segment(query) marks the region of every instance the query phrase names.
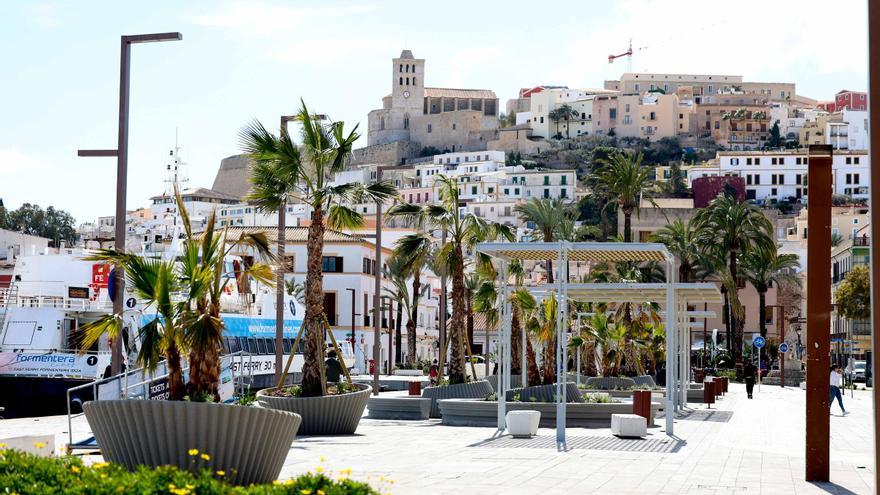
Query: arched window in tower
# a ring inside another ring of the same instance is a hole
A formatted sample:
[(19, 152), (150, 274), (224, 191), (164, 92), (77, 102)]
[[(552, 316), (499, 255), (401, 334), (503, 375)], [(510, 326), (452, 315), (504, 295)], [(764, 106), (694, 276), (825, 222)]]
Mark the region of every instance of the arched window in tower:
[(415, 73), (416, 71), (416, 66), (414, 63), (412, 67), (412, 72)]
[(414, 85), (418, 84), (416, 83), (416, 79), (414, 76), (412, 79), (412, 84)]
[(410, 85), (409, 78), (408, 76), (406, 79), (406, 85), (408, 86)]
[(404, 125), (404, 129), (409, 129), (409, 122), (410, 118), (408, 113), (404, 115), (404, 119), (403, 123)]
[(399, 67), (399, 72), (401, 72), (402, 74), (403, 70), (403, 64), (400, 64)]
[(400, 77), (399, 80), (399, 85), (403, 85), (403, 77)]
[(406, 72), (408, 73), (410, 71), (410, 67), (409, 64), (406, 64)]
[(380, 130), (385, 130), (385, 120), (383, 116), (380, 120)]

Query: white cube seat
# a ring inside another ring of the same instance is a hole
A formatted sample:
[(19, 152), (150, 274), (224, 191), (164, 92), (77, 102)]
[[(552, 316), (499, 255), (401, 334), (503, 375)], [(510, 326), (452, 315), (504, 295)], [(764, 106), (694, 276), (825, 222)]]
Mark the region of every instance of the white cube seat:
[(517, 411), (511, 411), (506, 414), (506, 421), (508, 433), (515, 438), (529, 438), (537, 434), (540, 418), (540, 411), (528, 410), (519, 410)]
[(612, 434), (622, 437), (645, 437), (647, 434), (647, 421), (643, 416), (632, 414), (612, 414), (611, 423), (611, 428)]

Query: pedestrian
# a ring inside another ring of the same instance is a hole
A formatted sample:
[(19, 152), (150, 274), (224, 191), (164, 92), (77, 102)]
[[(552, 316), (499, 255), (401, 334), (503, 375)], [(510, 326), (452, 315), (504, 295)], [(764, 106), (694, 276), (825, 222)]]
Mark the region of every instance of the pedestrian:
[(329, 350), (327, 354), (327, 359), (325, 360), (326, 376), (328, 382), (338, 383), (341, 379), (341, 376), (344, 372), (341, 363), (336, 359), (337, 355), (336, 350)]
[(844, 407), (842, 400), (842, 395), (840, 390), (840, 386), (842, 381), (842, 368), (838, 365), (831, 365), (830, 378), (830, 388), (829, 411), (835, 398), (837, 399), (843, 416), (848, 414)]
[(753, 392), (756, 379), (757, 368), (750, 360), (745, 366), (743, 371), (746, 384), (746, 388), (748, 400), (753, 398)]
[(429, 369), (429, 377), (431, 385), (437, 385), (438, 383), (439, 369), (438, 360), (434, 359)]

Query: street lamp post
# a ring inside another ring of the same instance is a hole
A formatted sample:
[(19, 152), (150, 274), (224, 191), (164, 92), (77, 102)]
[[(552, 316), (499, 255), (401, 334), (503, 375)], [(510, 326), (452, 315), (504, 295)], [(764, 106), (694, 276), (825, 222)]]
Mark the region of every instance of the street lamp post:
[[(182, 40), (182, 34), (177, 32), (134, 35), (125, 35), (121, 37), (118, 136), (116, 149), (90, 150), (78, 150), (78, 157), (117, 157), (117, 175), (114, 246), (117, 251), (123, 251), (125, 247), (126, 223), (126, 206), (129, 116), (130, 86), (130, 58), (131, 44)], [(124, 278), (121, 267), (116, 267), (115, 272), (113, 303), (113, 314), (121, 314), (123, 310)], [(111, 374), (116, 375), (122, 371), (122, 340), (121, 335), (112, 343)]]

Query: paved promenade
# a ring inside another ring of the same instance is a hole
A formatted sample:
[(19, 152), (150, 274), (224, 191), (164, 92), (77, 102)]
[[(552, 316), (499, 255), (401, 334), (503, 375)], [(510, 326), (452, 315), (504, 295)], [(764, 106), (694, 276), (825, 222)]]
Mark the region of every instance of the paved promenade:
[[(832, 482), (827, 484), (804, 483), (805, 392), (799, 389), (764, 386), (752, 401), (746, 399), (743, 385), (731, 384), (731, 391), (710, 413), (701, 404), (688, 416), (675, 421), (676, 440), (666, 436), (660, 420), (646, 440), (621, 440), (610, 435), (609, 429), (569, 429), (567, 451), (557, 451), (553, 429), (541, 429), (538, 438), (527, 440), (492, 437), (494, 430), (487, 428), (445, 427), (436, 420), (417, 422), (363, 420), (357, 435), (341, 437), (301, 437), (294, 442), (282, 473), (282, 478), (321, 467), (332, 472), (350, 468), (352, 477), (384, 485), (393, 494), (489, 494), (580, 493), (601, 494), (873, 494), (871, 399), (868, 392), (856, 392), (852, 399), (848, 392), (844, 402), (851, 414), (843, 418), (835, 407), (831, 420)], [(0, 438), (24, 434), (56, 434), (59, 447), (66, 443), (67, 417), (0, 421)], [(78, 419), (73, 428), (80, 438), (89, 431), (87, 423)]]

